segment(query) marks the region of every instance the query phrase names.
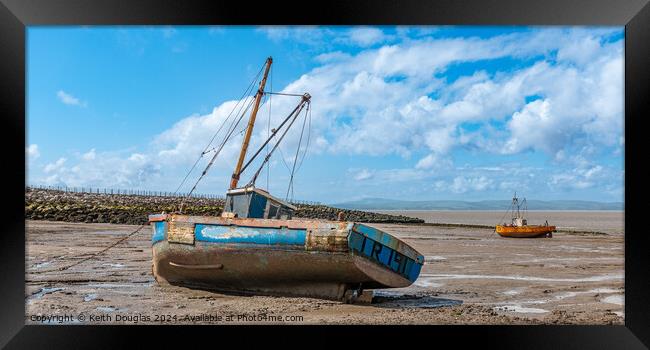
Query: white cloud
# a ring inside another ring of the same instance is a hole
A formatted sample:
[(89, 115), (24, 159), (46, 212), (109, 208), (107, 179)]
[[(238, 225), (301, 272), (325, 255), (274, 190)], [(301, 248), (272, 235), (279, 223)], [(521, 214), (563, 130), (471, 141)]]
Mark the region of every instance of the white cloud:
[(508, 125), (511, 135), (504, 148), (505, 153), (514, 153), (529, 149), (540, 150), (552, 155), (573, 144), (577, 140), (587, 139), (590, 145), (609, 146), (617, 146), (623, 130), (623, 65), (620, 45), (609, 44), (602, 48), (601, 57), (582, 68), (576, 68), (573, 64), (552, 66), (544, 63), (537, 72), (531, 69), (523, 73), (525, 83), (538, 85), (538, 93), (545, 98), (530, 102), (514, 113)]
[[(315, 53), (316, 67), (288, 84), (280, 91), (295, 93), (309, 92), (312, 96), (312, 108), (310, 152), (344, 155), (396, 155), (409, 159), (416, 152), (425, 156), (414, 160), (414, 168), (383, 170), (359, 169), (352, 179), (365, 182), (431, 180), (436, 188), (444, 187), (455, 193), (512, 187), (516, 184), (506, 182), (503, 172), (495, 170), (493, 174), (466, 174), (445, 179), (431, 179), (432, 174), (451, 166), (451, 154), (460, 147), (479, 153), (516, 154), (530, 150), (545, 152), (558, 161), (580, 147), (622, 147), (623, 79), (622, 40), (611, 42), (604, 39), (612, 30), (543, 29), (484, 38), (449, 38), (413, 37), (400, 41), (385, 35), (380, 29), (363, 27), (337, 33), (339, 42), (346, 41), (365, 49), (354, 54), (337, 50)], [(208, 114), (187, 116), (157, 136), (148, 151), (99, 162), (119, 168), (118, 164), (128, 164), (115, 181), (120, 184), (128, 182), (126, 177), (144, 169), (141, 176), (158, 174), (159, 167), (180, 169), (192, 164), (238, 101), (227, 101), (216, 107)], [(331, 29), (315, 27), (260, 27), (259, 31), (273, 40), (291, 40), (310, 45), (325, 45), (336, 35)], [(493, 72), (477, 71), (452, 79), (455, 65), (505, 57), (534, 59), (519, 69)], [(580, 168), (583, 173), (557, 174), (545, 177), (549, 184), (556, 187), (575, 181), (595, 183), (593, 178), (607, 173), (606, 169), (596, 170), (592, 161), (590, 168)], [(238, 152), (245, 119), (214, 166), (230, 170)], [(297, 103), (297, 98), (274, 97), (271, 125), (277, 125)], [(265, 139), (267, 108), (266, 104), (261, 107), (249, 154)], [(296, 149), (300, 133), (300, 120), (283, 142), (283, 149)], [(99, 176), (69, 177), (67, 181), (96, 180)], [(531, 180), (522, 180), (521, 186), (532, 186)], [(591, 154), (579, 151), (580, 157), (589, 158)], [(79, 171), (92, 172), (85, 164)], [(199, 165), (204, 166), (212, 152)]]
[(483, 176), (472, 178), (467, 178), (463, 176), (456, 176), (453, 180), (449, 187), (452, 192), (461, 194), (470, 191), (483, 191), (487, 189), (493, 185), (493, 181), (485, 176)]
[(37, 144), (32, 144), (27, 147), (26, 148), (26, 153), (27, 155), (29, 160), (34, 160), (40, 157), (40, 153)]
[[(565, 30), (544, 30), (537, 33), (520, 33), (485, 39), (425, 39), (363, 51), (354, 56), (335, 53), (332, 59), (321, 54), (323, 65), (302, 76), (284, 89), (296, 92), (309, 91), (314, 97), (314, 126), (319, 134), (327, 134), (328, 151), (336, 153), (379, 155), (396, 154), (406, 157), (414, 150), (425, 149), (438, 156), (447, 154), (460, 145), (470, 145), (494, 153), (515, 153), (530, 148), (551, 152), (568, 146), (577, 134), (599, 133), (591, 141), (603, 142), (600, 137), (608, 132), (620, 136), (622, 115), (622, 90), (613, 86), (605, 96), (602, 92), (609, 82), (622, 79), (622, 65), (610, 62), (621, 57), (621, 42), (602, 44), (597, 56), (602, 58), (597, 62), (590, 62), (588, 67), (576, 67), (574, 62), (555, 64), (542, 59), (532, 66), (515, 71), (489, 75), (481, 71), (446, 85), (436, 75), (444, 77), (444, 71), (453, 63), (510, 56), (525, 57), (550, 53), (553, 49), (573, 45), (565, 37), (589, 37), (589, 32), (575, 34)], [(498, 130), (512, 135), (486, 135), (482, 133), (458, 132), (457, 127), (469, 122), (482, 123), (506, 121), (514, 115), (509, 130)], [(594, 108), (592, 103), (575, 103), (584, 99), (606, 101), (611, 108)], [(546, 97), (542, 102), (525, 102), (531, 94)], [(603, 83), (591, 84), (595, 76)], [(539, 136), (533, 141), (529, 134), (534, 132)], [(430, 98), (430, 94), (438, 94), (438, 98)], [(348, 122), (338, 122), (344, 117)], [(545, 119), (540, 114), (546, 112)]]
[(351, 58), (351, 55), (343, 52), (341, 51), (336, 51), (332, 52), (329, 52), (317, 55), (314, 59), (316, 62), (324, 64), (325, 63), (333, 63), (339, 61), (346, 60)]
[(360, 170), (352, 172), (356, 175), (354, 175), (354, 179), (357, 181), (361, 181), (369, 179), (373, 176), (373, 173), (371, 172), (367, 169), (362, 169)]
[(128, 160), (133, 162), (140, 163), (146, 162), (146, 156), (143, 154), (137, 153), (133, 153), (128, 159)]
[(583, 175), (586, 179), (590, 179), (595, 177), (599, 175), (603, 171), (603, 167), (599, 165), (596, 165), (586, 170), (583, 174)]
[(537, 100), (526, 105), (522, 111), (515, 112), (509, 124), (512, 136), (505, 145), (504, 152), (509, 153), (516, 153), (528, 148), (542, 148), (549, 144), (548, 140), (555, 140), (563, 135), (562, 125), (557, 118), (553, 119), (550, 115), (550, 102), (547, 100)]
[(525, 193), (529, 191), (530, 189), (529, 185), (525, 181), (517, 180), (506, 180), (500, 182), (498, 188), (505, 193), (512, 193), (516, 192)]
[[(569, 170), (556, 172), (550, 176), (547, 184), (551, 189), (560, 191), (573, 190), (582, 190), (598, 186), (605, 188), (614, 185), (622, 186), (623, 177), (622, 174), (609, 167), (605, 167), (588, 160), (579, 154), (575, 156), (569, 157), (563, 160), (574, 167)], [(622, 183), (616, 184), (617, 180)]]
[(152, 181), (160, 178), (161, 167), (153, 162), (147, 161), (144, 155), (135, 153), (125, 158), (115, 154), (106, 153), (98, 155), (92, 160), (82, 158), (82, 162), (70, 167), (63, 166), (67, 159), (61, 158), (53, 163), (47, 165), (44, 170), (48, 175), (44, 180), (45, 184), (52, 185), (79, 186), (86, 186), (114, 188), (127, 188), (150, 185)]
[[(237, 101), (228, 101), (213, 109), (211, 113), (204, 115), (195, 115), (182, 119), (167, 130), (156, 136), (154, 140), (154, 147), (157, 151), (157, 156), (166, 162), (174, 164), (192, 164), (214, 136), (215, 132), (220, 129), (219, 133), (215, 138), (210, 148), (217, 147), (235, 120), (240, 117), (243, 110), (241, 107), (246, 105), (251, 101), (250, 97), (237, 105)], [(224, 162), (228, 164), (233, 164), (240, 148), (242, 136), (241, 131), (245, 129), (248, 113), (241, 121), (233, 134), (232, 139), (221, 152), (217, 166), (224, 166)], [(258, 127), (258, 131), (248, 149), (256, 149), (266, 137), (267, 130)], [(264, 107), (259, 112), (259, 126), (264, 122)], [(277, 102), (273, 100), (273, 110), (279, 107)], [(203, 156), (207, 158), (214, 154), (210, 153)], [(233, 110), (238, 113), (230, 114)]]
[(432, 175), (428, 172), (417, 169), (409, 168), (397, 168), (395, 169), (388, 169), (384, 170), (376, 171), (374, 177), (378, 185), (389, 183), (406, 183), (425, 179), (430, 177)]
[(558, 60), (572, 62), (582, 65), (589, 63), (592, 59), (597, 58), (601, 47), (600, 41), (598, 37), (590, 36), (582, 36), (570, 45), (563, 46), (558, 51), (557, 56)]
[(57, 91), (57, 96), (61, 102), (67, 105), (72, 105), (76, 106), (85, 107), (87, 106), (87, 103), (62, 90)]
[(416, 163), (415, 168), (421, 170), (427, 170), (431, 173), (444, 170), (447, 170), (452, 167), (453, 163), (449, 158), (444, 158), (436, 153), (432, 153), (422, 158)]
[(88, 152), (82, 155), (82, 159), (85, 160), (94, 160), (96, 157), (96, 153), (94, 148)]
[(433, 167), (437, 162), (438, 158), (433, 154), (429, 154), (423, 158), (418, 161), (416, 165), (416, 169), (428, 169)]
[(350, 29), (348, 33), (349, 40), (353, 43), (363, 47), (365, 47), (382, 42), (386, 41), (386, 37), (381, 29), (370, 27), (355, 27)]
[(44, 168), (45, 173), (50, 173), (58, 170), (63, 168), (64, 163), (66, 162), (66, 158), (61, 157), (55, 162), (47, 164)]

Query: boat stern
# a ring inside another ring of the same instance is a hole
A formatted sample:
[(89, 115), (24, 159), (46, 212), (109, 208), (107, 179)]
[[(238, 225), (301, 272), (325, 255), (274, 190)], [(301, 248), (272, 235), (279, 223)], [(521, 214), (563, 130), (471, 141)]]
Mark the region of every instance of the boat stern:
[[(355, 256), (361, 258), (354, 261), (356, 265), (376, 281), (388, 287), (405, 287), (413, 283), (418, 278), (424, 263), (424, 257), (412, 247), (390, 234), (378, 229), (364, 224), (354, 223), (348, 237), (348, 243), (350, 250)], [(387, 273), (386, 269), (393, 273)]]

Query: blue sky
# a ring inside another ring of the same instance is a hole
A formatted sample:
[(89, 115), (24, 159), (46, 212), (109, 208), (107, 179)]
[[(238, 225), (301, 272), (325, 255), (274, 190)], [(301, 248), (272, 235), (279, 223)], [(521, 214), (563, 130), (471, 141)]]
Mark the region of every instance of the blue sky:
[[(472, 200), (509, 198), (513, 191), (532, 199), (572, 199), (623, 202), (624, 153), (623, 94), (623, 27), (435, 27), (29, 27), (27, 39), (27, 180), (29, 184), (130, 188), (173, 192), (269, 56), (274, 58), (268, 91), (312, 94), (311, 114), (300, 152), (308, 152), (295, 177), (293, 198), (333, 203), (367, 197), (422, 200), (449, 199)], [(282, 198), (287, 192), (289, 172), (299, 141), (301, 123), (296, 124), (270, 162), (268, 188)], [(225, 193), (242, 137), (238, 133), (197, 188), (198, 193)], [(260, 110), (250, 150), (263, 143), (269, 124), (277, 125), (299, 101), (293, 97), (275, 96), (265, 100)], [(188, 191), (209, 159), (205, 155), (180, 191)], [(256, 184), (266, 189), (268, 180), (265, 171)]]

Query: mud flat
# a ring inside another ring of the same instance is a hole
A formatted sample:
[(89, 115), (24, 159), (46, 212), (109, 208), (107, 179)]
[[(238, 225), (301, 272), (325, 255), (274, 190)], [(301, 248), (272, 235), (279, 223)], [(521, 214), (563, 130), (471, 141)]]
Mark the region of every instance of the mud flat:
[[(618, 211), (593, 210), (585, 211), (571, 210), (555, 211), (536, 210), (527, 212), (528, 224), (543, 224), (547, 219), (550, 225), (555, 225), (559, 231), (574, 232), (620, 234), (624, 232), (624, 211)], [(395, 215), (403, 215), (421, 219), (428, 223), (437, 223), (488, 226), (493, 227), (500, 222), (508, 221), (508, 217), (504, 211), (475, 210), (471, 211), (413, 210), (380, 210), (376, 213)]]
[(499, 237), (489, 229), (388, 224), (372, 224), (405, 240), (425, 255), (425, 265), (417, 282), (408, 288), (376, 291), (372, 304), (346, 304), (318, 299), (228, 295), (173, 286), (159, 286), (153, 279), (151, 272), (150, 226), (146, 226), (130, 238), (101, 255), (63, 271), (58, 270), (103, 249), (135, 230), (139, 226), (98, 223), (73, 223), (29, 220), (27, 224), (26, 288), (25, 292), (26, 324), (183, 324), (206, 323), (231, 324), (494, 324), (624, 324), (624, 243), (622, 233), (587, 236), (558, 233), (547, 239), (509, 239)]

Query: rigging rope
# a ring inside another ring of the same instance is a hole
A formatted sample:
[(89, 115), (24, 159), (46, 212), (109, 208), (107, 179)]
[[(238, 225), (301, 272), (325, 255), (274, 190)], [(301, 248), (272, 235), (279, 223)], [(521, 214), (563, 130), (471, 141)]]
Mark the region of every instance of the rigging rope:
[(63, 271), (78, 265), (86, 261), (90, 260), (114, 247), (120, 243), (131, 237), (140, 231), (143, 227), (148, 224), (143, 224), (134, 231), (130, 233), (126, 236), (118, 240), (114, 243), (100, 251), (93, 254), (89, 256), (70, 265), (56, 269), (45, 270), (41, 271), (30, 271), (29, 273), (39, 274), (57, 271)]
[(286, 162), (284, 154), (281, 147), (279, 147), (278, 150), (280, 151), (280, 155), (283, 163), (285, 166), (287, 170), (287, 171), (291, 171), (291, 170), (287, 162)]
[(182, 213), (183, 206), (186, 199), (190, 197), (193, 192), (196, 188), (198, 184), (207, 173), (209, 169), (212, 165), (223, 148), (233, 134), (233, 133), (254, 101), (252, 98), (248, 105), (242, 114), (241, 114), (236, 123), (235, 124), (233, 119), (234, 125), (230, 128), (230, 132), (225, 136), (222, 142), (212, 158), (188, 194), (181, 202), (180, 209)]
[(278, 147), (281, 142), (288, 132), (295, 121), (302, 111), (306, 102), (303, 100), (291, 113), (281, 124), (271, 137), (271, 138), (267, 139), (265, 143), (248, 162), (242, 169), (242, 170), (248, 167), (252, 161), (261, 150), (271, 139), (293, 115), (293, 118), (289, 124), (287, 128), (283, 133), (269, 153), (264, 159), (262, 163), (255, 173), (251, 180), (246, 186), (250, 186), (255, 184), (256, 180), (264, 166), (268, 161), (273, 153)]
[[(267, 138), (271, 137), (270, 136), (271, 122), (271, 118), (272, 98), (273, 94), (269, 94), (268, 96), (269, 110), (268, 118), (267, 133)], [(270, 193), (270, 184), (269, 186), (270, 180), (270, 163), (267, 163), (267, 167), (266, 188)], [(271, 68), (270, 77), (270, 89), (272, 92), (273, 88), (273, 68)], [(269, 154), (268, 145), (266, 147), (266, 156), (268, 157)]]
[[(244, 100), (245, 96), (248, 96), (258, 79), (264, 67), (264, 64), (258, 72), (247, 88), (244, 92), (228, 115), (224, 120), (221, 125), (212, 137), (210, 141), (203, 151), (199, 156), (184, 178), (180, 184), (174, 192), (174, 194), (178, 193), (178, 192), (204, 155), (210, 152), (217, 147), (213, 147), (210, 151), (208, 149), (216, 137), (225, 125), (239, 105)], [(235, 115), (239, 115), (238, 111)], [(241, 112), (241, 106), (240, 109)]]
[(299, 141), (294, 159), (293, 166), (291, 172), (289, 184), (287, 189), (287, 193), (285, 197), (285, 201), (288, 200), (289, 196), (289, 190), (291, 190), (291, 194), (292, 194), (291, 198), (293, 199), (293, 181), (299, 153), (302, 142), (302, 140), (304, 133), (305, 126), (307, 121), (310, 107), (310, 102), (308, 102), (307, 109), (303, 123), (300, 136)]
[(491, 239), (493, 238), (494, 234), (495, 232), (496, 234), (496, 226), (502, 223), (505, 217), (510, 211), (513, 206), (513, 203), (510, 204), (510, 205), (499, 221), (495, 226), (494, 224), (495, 228), (494, 231), (491, 233), (490, 238)]
[(307, 140), (304, 153), (298, 166), (296, 170), (296, 172), (300, 169), (302, 165), (308, 151), (310, 143), (311, 129), (311, 119), (312, 113), (311, 104), (310, 104), (307, 111), (309, 115), (308, 130)]
[[(193, 171), (202, 157), (206, 154), (215, 151), (214, 155), (185, 198), (181, 201), (180, 210), (182, 212), (185, 200), (191, 196), (198, 184), (206, 174), (225, 145), (229, 141), (237, 127), (255, 99), (254, 97), (247, 106), (244, 111), (236, 121), (233, 119), (223, 140), (218, 147), (209, 148), (218, 134), (219, 134), (233, 113), (244, 99), (247, 94), (257, 80), (265, 65), (263, 65), (242, 96), (212, 138), (174, 193), (177, 193), (184, 184), (189, 176)], [(266, 150), (267, 156), (251, 182), (254, 184), (255, 180), (275, 149), (276, 149), (283, 138), (304, 107), (305, 99), (295, 108), (293, 113), (298, 110), (290, 124), (271, 151), (268, 150), (268, 143), (273, 136), (275, 136), (276, 131), (269, 137), (262, 147), (239, 172), (241, 174), (264, 147)], [(270, 133), (271, 105), (272, 95), (299, 96), (306, 98), (307, 94), (278, 93), (270, 91), (266, 92), (258, 90), (255, 95), (261, 93), (263, 98), (268, 95), (267, 100), (269, 103), (269, 113), (267, 135)], [(293, 179), (304, 132), (305, 124), (308, 118), (306, 113), (301, 133), (299, 146), (296, 152), (291, 178), (290, 186), (293, 186)], [(267, 190), (269, 186), (270, 170), (270, 165), (267, 164)], [(310, 108), (308, 107), (310, 129), (311, 129), (311, 117)], [(300, 161), (301, 166), (305, 157), (307, 148)], [(271, 70), (271, 81), (270, 90), (273, 90), (272, 85), (273, 76)], [(278, 131), (282, 127), (291, 115), (279, 126)], [(311, 131), (309, 129), (309, 134), (307, 146), (308, 148)], [(245, 104), (241, 104), (237, 116)], [(245, 128), (238, 133), (241, 134), (247, 129)], [(286, 164), (283, 158), (283, 162)]]
[(293, 116), (294, 118), (290, 125), (282, 136), (283, 137), (289, 129), (295, 120), (299, 115), (302, 111), (306, 102), (308, 99), (307, 95), (304, 95), (301, 101), (290, 113), (282, 122), (269, 138), (261, 145), (258, 149), (250, 158), (243, 167), (239, 170), (239, 174), (243, 173), (264, 148), (284, 125), (285, 125), (288, 120)]
[[(300, 169), (308, 150), (310, 144), (311, 126), (311, 117), (312, 109), (310, 108), (308, 109), (309, 113), (308, 135), (306, 147), (300, 162), (296, 171)], [(287, 171), (291, 172), (291, 170), (288, 164), (285, 159), (287, 157), (285, 157), (281, 147), (277, 148), (280, 152), (281, 159), (285, 167), (286, 167)]]
[(508, 213), (508, 211), (509, 213), (512, 207), (513, 207), (513, 203), (512, 202), (497, 224), (498, 226), (502, 221), (503, 223), (503, 220)]

